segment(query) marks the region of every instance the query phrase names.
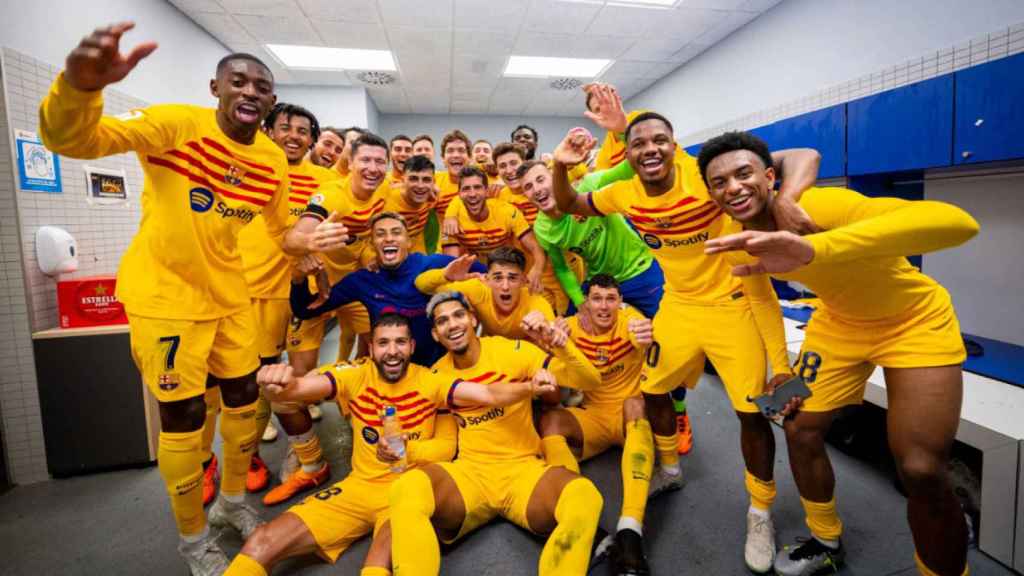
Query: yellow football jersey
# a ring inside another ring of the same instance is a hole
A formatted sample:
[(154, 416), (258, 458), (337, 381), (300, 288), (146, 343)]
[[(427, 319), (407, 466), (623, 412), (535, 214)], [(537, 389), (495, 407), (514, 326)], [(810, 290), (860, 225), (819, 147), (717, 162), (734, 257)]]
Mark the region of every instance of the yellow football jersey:
[(386, 191), (384, 211), (397, 212), (405, 219), (410, 246), (409, 251), (426, 253), (424, 231), (430, 211), (434, 209), (434, 202), (429, 200), (417, 208), (407, 202), (403, 194), (404, 187), (391, 187)]
[[(490, 384), (501, 381), (521, 381), (530, 379), (540, 369), (547, 368), (556, 378), (560, 385), (583, 389), (596, 387), (600, 381), (597, 371), (571, 342), (551, 355), (529, 342), (493, 336), (480, 338), (480, 356), (473, 368), (457, 369), (450, 352), (434, 363), (433, 369), (441, 376), (454, 376), (463, 381)], [(451, 407), (460, 428), (459, 437), (459, 459), (476, 463), (491, 464), (497, 461), (510, 461), (536, 458), (540, 451), (540, 439), (534, 427), (530, 399), (504, 407)]]
[(511, 338), (525, 338), (526, 334), (520, 328), (521, 319), (532, 310), (540, 311), (549, 321), (555, 317), (550, 303), (540, 294), (531, 294), (527, 288), (522, 287), (516, 308), (509, 314), (502, 314), (496, 308), (491, 288), (481, 280), (475, 279), (449, 283), (445, 277), (443, 269), (427, 270), (418, 276), (415, 283), (418, 290), (428, 294), (444, 291), (457, 291), (463, 294), (473, 307), (486, 335), (496, 335)]
[(595, 335), (584, 332), (580, 327), (578, 317), (574, 316), (567, 318), (570, 329), (570, 338), (601, 374), (602, 382), (600, 387), (584, 393), (584, 406), (609, 406), (619, 408), (624, 400), (640, 394), (639, 376), (645, 359), (646, 347), (639, 345), (628, 327), (630, 319), (644, 319), (643, 315), (631, 307), (623, 307), (618, 312), (615, 326), (607, 333)]
[(390, 471), (389, 465), (376, 458), (377, 443), (383, 441), (382, 415), (386, 406), (395, 406), (404, 433), (410, 443), (434, 437), (435, 415), (444, 410), (449, 392), (456, 379), (415, 364), (409, 364), (407, 374), (397, 382), (388, 382), (381, 377), (375, 363), (363, 357), (353, 364), (341, 363), (320, 368), (320, 372), (328, 377), (335, 387), (334, 399), (342, 409), (350, 412), (353, 431), (352, 475), (368, 480), (391, 480), (399, 476)]
[(441, 242), (442, 247), (459, 246), (466, 252), (475, 255), (480, 261), (485, 263), (490, 252), (501, 246), (515, 246), (518, 239), (531, 230), (529, 225), (515, 207), (501, 200), (487, 199), (486, 203), (488, 214), (484, 221), (478, 222), (472, 219), (464, 207), (458, 210), (455, 216), (458, 220), (461, 232), (453, 237), (442, 234)]
[[(924, 314), (952, 305), (948, 292), (933, 279), (914, 267), (902, 254), (923, 253), (960, 244), (978, 231), (977, 222), (966, 212), (942, 203), (921, 201), (913, 202), (896, 198), (869, 198), (846, 188), (811, 188), (804, 192), (799, 204), (823, 231), (804, 237), (815, 246), (815, 258), (811, 263), (789, 273), (772, 275), (785, 280), (793, 280), (808, 286), (821, 300), (828, 313), (846, 322), (855, 324)], [(930, 234), (919, 229), (921, 222), (948, 224), (941, 233)], [(736, 253), (741, 260), (750, 257), (744, 253)], [(876, 239), (883, 234), (887, 238), (884, 243)]]
[(438, 189), (438, 196), (435, 205), (438, 218), (442, 219), (446, 213), (449, 204), (453, 199), (458, 197), (458, 182), (457, 177), (452, 177), (448, 171), (435, 173), (435, 184)]
[(537, 216), (539, 210), (524, 194), (516, 193), (507, 185), (499, 193), (497, 198), (510, 204), (519, 210), (528, 225), (532, 226)]
[(145, 173), (141, 199), (142, 217), (138, 232), (120, 261), (116, 295), (132, 315), (156, 318), (207, 320), (229, 316), (247, 308), (250, 304), (237, 238), (241, 229), (263, 213), (268, 234), (279, 246), (288, 227), (288, 166), (283, 152), (264, 134), (258, 131), (252, 144), (241, 144), (227, 137), (218, 126), (214, 109), (182, 105), (157, 105), (118, 117), (102, 116), (103, 102), (101, 92), (80, 92), (68, 84), (61, 73), (40, 106), (40, 134), (49, 150), (75, 158), (94, 158), (135, 151)]
[[(239, 235), (239, 250), (241, 251), (245, 276), (251, 298), (289, 298), (290, 288), (291, 264), (279, 245), (273, 242), (267, 231), (265, 220), (262, 216), (257, 216), (250, 225), (242, 229)], [(338, 173), (316, 165), (304, 158), (299, 165), (289, 166), (289, 176), (290, 186), (288, 199), (289, 209), (288, 226), (292, 225), (304, 211), (312, 195), (318, 192), (322, 183), (339, 179)]]
[(331, 284), (337, 283), (347, 274), (360, 268), (362, 264), (361, 259), (365, 250), (371, 249), (370, 242), (371, 232), (369, 222), (373, 217), (384, 209), (385, 197), (388, 187), (386, 182), (382, 182), (368, 199), (362, 201), (352, 193), (350, 178), (326, 183), (320, 187), (320, 192), (312, 195), (302, 217), (312, 217), (322, 221), (333, 212), (337, 212), (341, 217), (341, 221), (348, 229), (349, 243), (341, 249), (323, 253), (324, 261)]
[(725, 219), (722, 210), (712, 201), (702, 180), (695, 159), (678, 148), (675, 160), (675, 182), (671, 191), (656, 197), (648, 196), (638, 177), (616, 183), (590, 194), (591, 206), (601, 214), (622, 213), (627, 217), (649, 247), (663, 269), (666, 281), (666, 289), (682, 300), (697, 303), (722, 303), (737, 299), (741, 288), (740, 280), (732, 275), (729, 265), (722, 256), (704, 254), (704, 241), (721, 235)]

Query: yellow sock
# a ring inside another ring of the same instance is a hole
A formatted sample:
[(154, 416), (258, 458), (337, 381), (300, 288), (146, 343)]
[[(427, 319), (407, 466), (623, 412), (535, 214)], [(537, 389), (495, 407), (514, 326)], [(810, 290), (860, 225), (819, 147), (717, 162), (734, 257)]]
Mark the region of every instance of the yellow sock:
[(246, 478), (257, 439), (255, 423), (256, 401), (240, 407), (223, 407), (221, 430), (223, 445), (224, 464), (221, 483), (221, 493), (230, 496), (237, 496), (244, 495), (245, 490)]
[(841, 536), (843, 527), (842, 523), (836, 512), (835, 497), (827, 503), (814, 502), (801, 498), (806, 515), (806, 523), (813, 536), (823, 540), (836, 540)]
[(223, 576), (267, 576), (267, 572), (260, 563), (252, 558), (241, 553), (239, 553), (230, 564)]
[(436, 576), (440, 569), (440, 547), (430, 519), (435, 509), (433, 486), (429, 477), (421, 470), (410, 470), (392, 483), (390, 490), (390, 519), (392, 535), (392, 568), (395, 576), (417, 576), (421, 575)]
[(651, 474), (653, 470), (654, 450), (651, 428), (648, 420), (641, 418), (627, 424), (621, 464), (621, 470), (623, 485), (623, 496), (621, 516), (633, 518), (639, 523), (643, 523)]
[(323, 458), (322, 449), (318, 437), (312, 429), (305, 434), (299, 436), (300, 440), (291, 442), (300, 463), (306, 471), (318, 470), (322, 464)]
[(602, 496), (590, 481), (581, 476), (570, 481), (564, 486), (557, 502), (554, 515), (558, 524), (549, 537), (541, 553), (538, 570), (538, 576), (559, 576), (567, 574), (585, 574), (588, 568), (593, 538), (597, 528), (603, 503)]
[(659, 462), (663, 466), (677, 466), (679, 462), (678, 445), (677, 433), (666, 436), (655, 434), (653, 435), (655, 448), (657, 453)]
[(745, 482), (747, 490), (750, 495), (751, 506), (763, 511), (769, 511), (771, 508), (777, 493), (775, 481), (765, 481), (756, 477), (745, 469)]
[[(921, 576), (940, 576), (928, 568), (918, 554), (915, 552), (914, 558), (918, 570)], [(969, 566), (965, 565), (964, 570), (961, 576), (969, 576)]]
[(216, 430), (217, 418), (221, 408), (221, 395), (219, 386), (214, 386), (206, 389), (204, 400), (206, 405), (206, 417), (202, 434), (202, 462), (205, 462), (211, 458), (212, 454), (212, 445)]
[(363, 567), (360, 572), (360, 576), (391, 576), (392, 572), (388, 569), (383, 567)]
[(205, 527), (205, 517), (203, 509), (201, 488), (203, 472), (201, 461), (202, 430), (196, 430), (191, 432), (178, 433), (160, 432), (158, 444), (158, 468), (167, 488), (170, 498), (171, 508), (180, 534), (187, 536), (199, 535)]
[(255, 417), (257, 439), (262, 438), (264, 432), (270, 420), (272, 412), (270, 402), (266, 399), (261, 391), (259, 398), (257, 402)]
[(562, 466), (571, 471), (580, 473), (579, 464), (568, 445), (565, 437), (561, 435), (551, 435), (542, 438), (542, 447), (545, 458), (548, 464), (554, 466)]

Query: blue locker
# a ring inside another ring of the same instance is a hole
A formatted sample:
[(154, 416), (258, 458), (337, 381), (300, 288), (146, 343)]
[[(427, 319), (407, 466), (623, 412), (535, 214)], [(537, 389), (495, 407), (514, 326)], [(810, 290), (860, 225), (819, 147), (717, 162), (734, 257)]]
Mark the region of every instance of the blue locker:
[(848, 103), (848, 174), (857, 175), (948, 166), (952, 165), (953, 75), (949, 74), (888, 91)]
[(1024, 137), (1020, 134), (1024, 124), (1024, 54), (1019, 54), (956, 72), (956, 112), (954, 160), (955, 164), (962, 164), (1024, 158)]
[(845, 129), (846, 117), (844, 105), (838, 105), (782, 120), (750, 131), (764, 140), (773, 151), (787, 148), (806, 147), (813, 148), (821, 152), (822, 158), (819, 174), (821, 178), (841, 177), (846, 174)]

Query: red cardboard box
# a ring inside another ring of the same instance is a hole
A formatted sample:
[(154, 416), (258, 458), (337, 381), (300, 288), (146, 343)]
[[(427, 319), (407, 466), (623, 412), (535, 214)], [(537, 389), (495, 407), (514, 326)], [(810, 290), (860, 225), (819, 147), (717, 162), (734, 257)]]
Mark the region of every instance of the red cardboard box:
[(65, 328), (95, 326), (127, 323), (124, 307), (115, 297), (116, 276), (95, 276), (69, 280), (59, 281), (57, 286), (60, 327)]

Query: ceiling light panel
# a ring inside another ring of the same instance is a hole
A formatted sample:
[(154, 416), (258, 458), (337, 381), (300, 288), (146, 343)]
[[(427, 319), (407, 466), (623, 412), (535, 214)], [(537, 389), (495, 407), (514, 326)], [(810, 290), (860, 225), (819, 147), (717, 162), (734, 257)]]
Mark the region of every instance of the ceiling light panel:
[(546, 78), (553, 77), (594, 78), (601, 74), (613, 61), (608, 59), (543, 57), (531, 56), (518, 56), (514, 55), (509, 58), (503, 74), (508, 77)]
[(396, 71), (395, 60), (390, 50), (373, 50), (275, 44), (266, 44), (268, 51), (287, 68), (314, 70), (361, 70)]

